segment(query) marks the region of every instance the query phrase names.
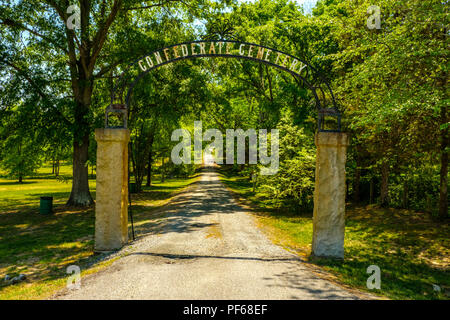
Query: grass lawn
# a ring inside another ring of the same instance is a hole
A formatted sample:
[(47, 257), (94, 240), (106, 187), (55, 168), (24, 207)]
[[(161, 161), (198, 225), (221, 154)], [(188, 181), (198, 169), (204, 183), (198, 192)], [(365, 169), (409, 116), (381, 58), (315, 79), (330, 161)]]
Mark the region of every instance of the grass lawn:
[[(80, 266), (83, 275), (94, 272), (113, 261), (104, 262), (105, 254), (93, 254), (94, 216), (94, 208), (80, 209), (64, 207), (71, 189), (71, 182), (59, 182), (51, 173), (51, 166), (46, 166), (37, 171), (35, 176), (25, 180), (23, 184), (0, 177), (0, 300), (9, 299), (44, 299), (65, 286), (68, 275), (66, 271), (67, 266), (74, 264)], [(146, 231), (145, 226), (151, 225), (156, 218), (152, 212), (162, 206), (177, 192), (196, 180), (196, 176), (188, 179), (167, 179), (163, 184), (158, 181), (151, 187), (144, 187), (144, 192), (133, 196), (133, 212), (137, 235)], [(54, 215), (42, 215), (38, 213), (40, 196), (54, 196)], [(16, 276), (21, 273), (27, 275), (27, 280), (18, 284), (7, 286), (3, 280), (6, 274)], [(62, 165), (60, 175), (69, 177), (71, 173), (71, 167)], [(95, 199), (95, 180), (90, 180), (90, 184), (92, 195)]]
[[(349, 286), (393, 299), (449, 299), (450, 281), (450, 225), (434, 221), (425, 213), (394, 209), (385, 209), (374, 206), (347, 206), (346, 213), (345, 260), (338, 260), (319, 258), (310, 256), (312, 235), (312, 212), (294, 214), (286, 210), (280, 210), (269, 207), (262, 196), (253, 193), (251, 184), (246, 178), (226, 175), (224, 171), (221, 175), (222, 181), (234, 192), (239, 201), (247, 204), (255, 210), (259, 225), (274, 242), (306, 258), (311, 264), (318, 265), (333, 275), (337, 281)], [(370, 265), (378, 265), (381, 270), (381, 290), (369, 290), (366, 286), (367, 277), (371, 276), (365, 272)], [(433, 283), (442, 287), (442, 292), (438, 293), (433, 290)]]

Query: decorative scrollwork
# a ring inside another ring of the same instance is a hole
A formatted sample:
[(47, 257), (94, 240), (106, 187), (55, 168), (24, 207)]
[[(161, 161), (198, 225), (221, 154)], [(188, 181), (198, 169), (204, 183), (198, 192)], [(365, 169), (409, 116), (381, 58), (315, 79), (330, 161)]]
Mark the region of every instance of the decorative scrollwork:
[(152, 70), (176, 61), (195, 58), (212, 57), (236, 58), (250, 60), (272, 66), (290, 73), (301, 87), (306, 87), (310, 89), (318, 112), (318, 123), (319, 131), (341, 132), (341, 113), (338, 107), (330, 85), (325, 76), (309, 63), (302, 59), (276, 49), (253, 43), (243, 41), (236, 39), (232, 25), (227, 19), (220, 22), (208, 24), (208, 34), (204, 36), (202, 40), (190, 41), (171, 45), (167, 47), (155, 50), (129, 64), (127, 68), (122, 73), (112, 91), (110, 107), (106, 111), (105, 127), (111, 127), (108, 121), (109, 113), (118, 117), (125, 123), (120, 127), (126, 127), (127, 115), (127, 109), (130, 105), (130, 101), (134, 86), (146, 74)]

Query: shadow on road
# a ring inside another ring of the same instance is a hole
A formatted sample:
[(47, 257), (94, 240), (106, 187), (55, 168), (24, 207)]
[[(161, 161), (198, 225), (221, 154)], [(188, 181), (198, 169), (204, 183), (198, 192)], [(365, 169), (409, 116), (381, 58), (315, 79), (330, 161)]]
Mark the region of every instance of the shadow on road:
[(135, 252), (128, 255), (146, 255), (150, 256), (161, 257), (171, 259), (214, 259), (237, 260), (260, 261), (274, 262), (275, 261), (295, 261), (297, 262), (302, 260), (296, 257), (288, 258), (269, 258), (253, 257), (231, 256), (225, 256), (205, 255), (201, 255), (179, 254), (159, 253), (145, 252)]
[(137, 230), (139, 236), (155, 233), (161, 234), (174, 232), (183, 233), (193, 232), (202, 228), (210, 227), (216, 225), (213, 223), (201, 223), (195, 221), (197, 217), (206, 215), (225, 214), (229, 214), (244, 210), (233, 201), (230, 193), (223, 185), (218, 178), (209, 178), (218, 175), (213, 167), (205, 167), (201, 169), (201, 173), (204, 179), (195, 182), (185, 190), (179, 194), (165, 207), (164, 212), (165, 217), (162, 221), (161, 217), (156, 217), (143, 224), (141, 224)]

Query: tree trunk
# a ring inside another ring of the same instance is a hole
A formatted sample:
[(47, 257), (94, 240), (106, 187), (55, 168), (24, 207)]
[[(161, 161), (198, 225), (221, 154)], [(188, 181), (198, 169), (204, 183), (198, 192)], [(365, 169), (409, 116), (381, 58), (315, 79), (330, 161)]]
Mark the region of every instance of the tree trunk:
[(67, 205), (72, 206), (88, 206), (93, 204), (93, 200), (89, 190), (88, 175), (88, 168), (86, 164), (88, 159), (89, 135), (90, 134), (86, 134), (83, 138), (81, 142), (75, 140), (73, 144), (73, 175), (72, 188), (71, 193)]
[(161, 182), (162, 184), (165, 180), (164, 171), (164, 154), (162, 157), (161, 173)]
[(371, 177), (370, 184), (370, 188), (369, 203), (372, 204), (373, 204), (374, 200), (374, 184), (373, 177)]
[(253, 171), (252, 172), (252, 179), (253, 185), (252, 192), (254, 193), (256, 192), (257, 180), (257, 174), (255, 170)]
[(150, 150), (148, 159), (147, 176), (147, 181), (146, 186), (151, 186), (152, 172), (152, 150), (151, 152)]
[(403, 184), (403, 195), (402, 204), (403, 208), (407, 209), (408, 207), (408, 188), (408, 181), (406, 177)]
[[(72, 88), (74, 92), (75, 101), (76, 105), (74, 111), (74, 123), (73, 162), (73, 173), (72, 190), (67, 205), (72, 206), (88, 206), (94, 203), (89, 190), (88, 175), (89, 171), (87, 165), (89, 148), (90, 124), (88, 119), (93, 87), (92, 73), (88, 74), (85, 73), (81, 60), (77, 60), (79, 74), (76, 75), (77, 81), (72, 74)], [(84, 63), (89, 63), (86, 59)]]
[(23, 182), (23, 178), (22, 174), (19, 174), (18, 181), (21, 185)]
[(382, 170), (380, 197), (380, 203), (382, 207), (386, 207), (389, 205), (388, 192), (388, 188), (389, 168), (389, 164), (385, 161), (382, 165), (381, 172)]
[(345, 200), (346, 202), (349, 197), (349, 184), (347, 179), (345, 183), (346, 187)]
[(359, 167), (360, 163), (359, 157), (357, 152), (356, 157), (356, 166), (354, 174), (353, 187), (353, 200), (355, 203), (359, 203), (360, 199), (360, 180), (361, 172)]
[(154, 135), (153, 132), (150, 136), (149, 143), (149, 152), (148, 156), (147, 173), (147, 179), (146, 186), (151, 186), (152, 165), (153, 159), (153, 147)]
[(426, 194), (426, 212), (430, 213), (431, 215), (433, 212), (432, 197), (428, 194)]
[(56, 160), (55, 163), (55, 167), (54, 165), (55, 172), (54, 172), (56, 176), (59, 176), (60, 167), (59, 160)]
[[(449, 132), (448, 127), (441, 130), (441, 157), (440, 180), (440, 188), (439, 211), (439, 218), (444, 219), (448, 217), (448, 152), (447, 148), (449, 147)], [(447, 116), (447, 107), (445, 106), (441, 108), (441, 123), (446, 125), (448, 121)]]
[(360, 169), (358, 168), (355, 169), (355, 174), (353, 184), (353, 199), (355, 203), (359, 203), (360, 199)]
[(137, 149), (137, 148), (133, 142), (132, 140), (129, 144), (129, 153), (131, 157), (131, 159), (133, 170), (134, 181), (136, 185), (136, 192), (140, 192), (142, 187), (141, 183), (140, 185), (139, 175), (139, 171), (138, 167), (137, 160), (134, 153), (135, 149)]

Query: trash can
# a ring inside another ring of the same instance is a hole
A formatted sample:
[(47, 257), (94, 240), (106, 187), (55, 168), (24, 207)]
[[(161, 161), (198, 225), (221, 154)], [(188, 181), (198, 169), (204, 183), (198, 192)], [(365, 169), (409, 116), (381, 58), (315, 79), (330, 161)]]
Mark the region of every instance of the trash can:
[(130, 183), (129, 185), (129, 189), (130, 193), (136, 193), (136, 183)]
[(40, 197), (40, 206), (39, 210), (40, 214), (50, 214), (53, 212), (52, 207), (53, 197), (49, 197), (43, 196), (45, 197)]

